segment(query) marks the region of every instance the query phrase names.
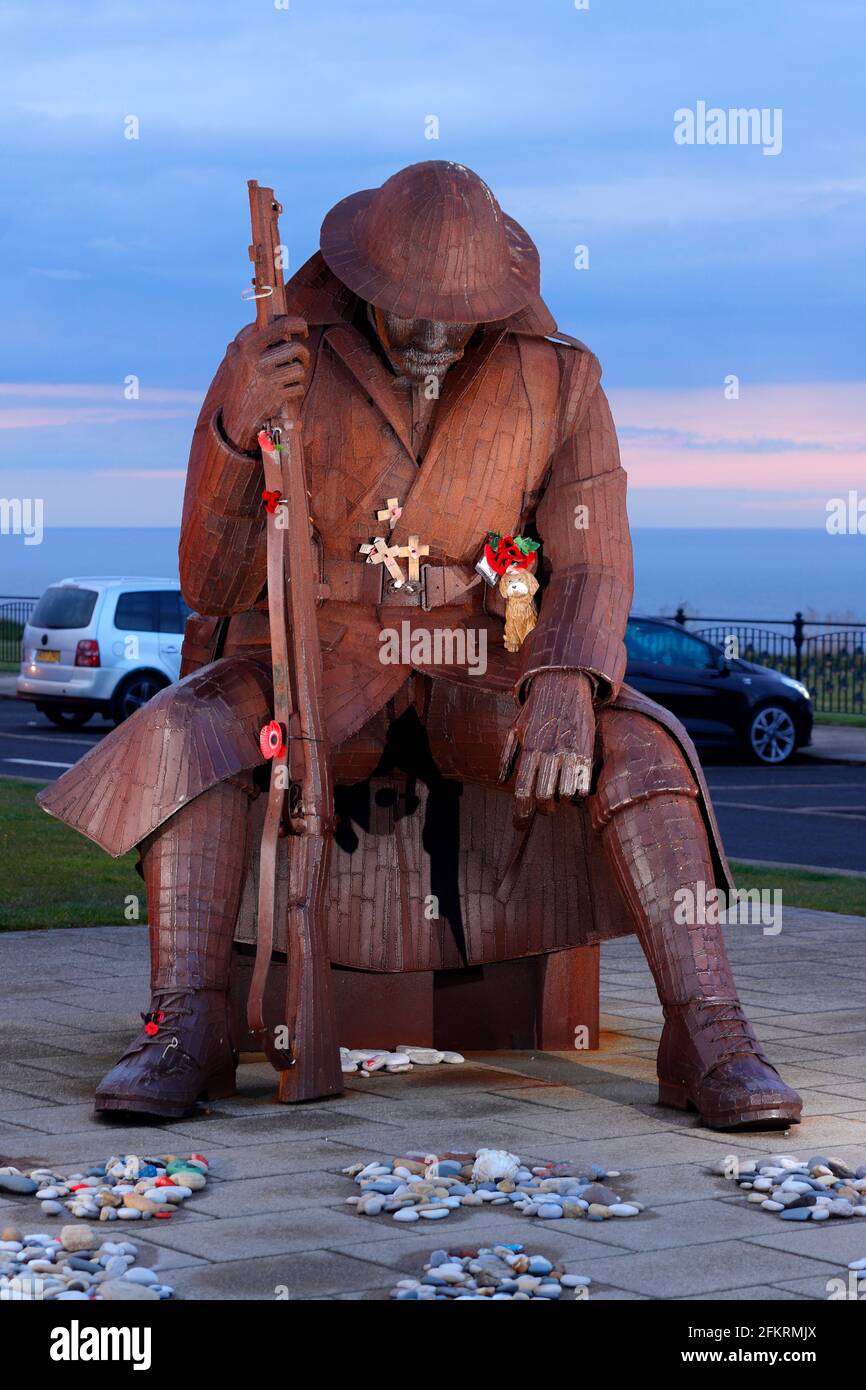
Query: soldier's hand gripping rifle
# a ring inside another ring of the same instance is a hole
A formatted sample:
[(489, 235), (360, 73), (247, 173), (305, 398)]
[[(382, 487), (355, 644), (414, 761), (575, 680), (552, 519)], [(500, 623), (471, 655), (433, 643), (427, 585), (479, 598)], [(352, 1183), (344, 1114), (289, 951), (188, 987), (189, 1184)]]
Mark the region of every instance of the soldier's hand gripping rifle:
[[(261, 847), (256, 958), (248, 1003), (248, 1021), (280, 1075), (279, 1100), (297, 1101), (342, 1091), (342, 1076), (332, 1003), (324, 905), (333, 828), (333, 786), (322, 709), (322, 663), (316, 612), (320, 589), (301, 438), (300, 411), (303, 385), (289, 386), (277, 419), (263, 422), (260, 436), (266, 490), (282, 500), (267, 507), (267, 585), (274, 688), (274, 718), (262, 731), (262, 748), (273, 760)], [(249, 181), (252, 232), (253, 289), (258, 327), (285, 325), (285, 340), (294, 346), (293, 362), (305, 370), (310, 356), (299, 340), (308, 334), (304, 320), (287, 315), (278, 226), (280, 207), (271, 190)], [(279, 852), (288, 852), (287, 952), (288, 984), (284, 1016), (274, 1029), (264, 1023), (264, 994), (274, 944)]]

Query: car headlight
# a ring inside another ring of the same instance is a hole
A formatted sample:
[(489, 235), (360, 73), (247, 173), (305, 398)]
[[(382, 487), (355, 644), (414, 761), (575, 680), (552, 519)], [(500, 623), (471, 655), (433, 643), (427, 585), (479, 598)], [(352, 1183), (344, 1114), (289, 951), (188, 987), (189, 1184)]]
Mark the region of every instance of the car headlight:
[(784, 684), (795, 690), (807, 700), (811, 700), (811, 695), (809, 689), (801, 682), (789, 677), (783, 675), (781, 678)]

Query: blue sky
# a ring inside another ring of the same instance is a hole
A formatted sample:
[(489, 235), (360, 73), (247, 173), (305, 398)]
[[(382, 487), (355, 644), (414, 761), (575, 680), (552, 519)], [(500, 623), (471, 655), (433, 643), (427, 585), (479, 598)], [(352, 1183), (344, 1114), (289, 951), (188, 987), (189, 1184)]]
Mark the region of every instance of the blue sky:
[[(274, 184), (284, 204), (283, 234), (295, 268), (316, 248), (320, 219), (334, 202), (418, 159), (454, 158), (475, 168), (540, 245), (544, 293), (561, 327), (588, 342), (601, 358), (632, 482), (631, 513), (638, 525), (822, 526), (825, 499), (866, 483), (863, 335), (866, 136), (862, 72), (866, 16), (855, 0), (661, 0), (591, 0), (588, 12), (568, 0), (463, 0), (461, 4), (334, 0), (195, 0), (6, 6), (0, 14), (5, 77), (0, 105), (5, 216), (0, 271), (5, 325), (0, 373), (0, 493), (45, 496), (46, 525), (175, 523), (190, 433), (200, 399), (227, 342), (250, 316), (239, 295), (249, 278), (246, 179)], [(753, 146), (677, 146), (672, 113), (701, 100), (710, 105), (782, 108), (784, 145), (776, 158)], [(141, 400), (124, 401), (123, 382), (132, 373), (141, 379)], [(726, 401), (722, 386), (729, 373), (740, 378), (740, 399)], [(575, 245), (589, 245), (590, 269), (573, 268)], [(439, 117), (440, 139), (425, 140), (425, 116)], [(123, 138), (128, 115), (139, 119), (140, 139)]]

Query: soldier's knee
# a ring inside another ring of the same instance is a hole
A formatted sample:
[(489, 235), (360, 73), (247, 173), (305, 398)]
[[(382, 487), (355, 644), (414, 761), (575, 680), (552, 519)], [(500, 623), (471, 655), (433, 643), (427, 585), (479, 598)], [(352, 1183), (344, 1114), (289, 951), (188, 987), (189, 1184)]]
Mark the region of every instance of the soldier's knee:
[(697, 783), (684, 754), (672, 733), (646, 715), (628, 710), (607, 709), (601, 712), (599, 719), (599, 733), (601, 745), (601, 764), (590, 806), (593, 824), (596, 829), (603, 827), (617, 811), (632, 803), (663, 794), (682, 794), (695, 798), (700, 794)]
[(159, 694), (151, 704), (158, 709), (167, 726), (173, 729), (188, 730), (195, 726), (203, 716), (220, 726), (233, 725), (239, 721), (257, 720), (269, 710), (270, 698), (269, 675), (261, 664), (249, 658), (231, 656), (217, 660), (201, 668)]

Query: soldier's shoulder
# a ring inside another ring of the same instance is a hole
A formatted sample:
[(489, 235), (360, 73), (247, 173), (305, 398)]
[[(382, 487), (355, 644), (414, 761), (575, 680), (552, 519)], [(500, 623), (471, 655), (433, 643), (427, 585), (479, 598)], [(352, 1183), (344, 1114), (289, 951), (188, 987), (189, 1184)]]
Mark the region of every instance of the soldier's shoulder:
[(320, 252), (316, 252), (292, 277), (286, 285), (286, 296), (288, 312), (302, 316), (310, 326), (326, 325), (352, 320), (357, 302), (356, 297), (330, 270)]
[(599, 359), (589, 346), (574, 336), (558, 331), (548, 335), (545, 339), (556, 351), (564, 363), (568, 363), (573, 367), (581, 366), (585, 369), (591, 367), (598, 370), (599, 374), (601, 370)]
[(543, 339), (556, 354), (560, 365), (563, 386), (571, 395), (587, 401), (599, 384), (602, 374), (601, 364), (595, 353), (581, 340), (558, 330)]

